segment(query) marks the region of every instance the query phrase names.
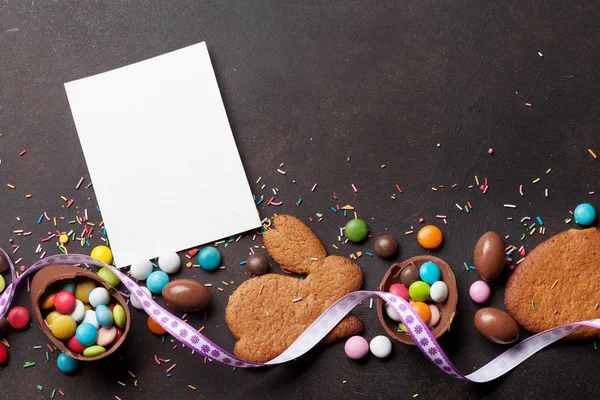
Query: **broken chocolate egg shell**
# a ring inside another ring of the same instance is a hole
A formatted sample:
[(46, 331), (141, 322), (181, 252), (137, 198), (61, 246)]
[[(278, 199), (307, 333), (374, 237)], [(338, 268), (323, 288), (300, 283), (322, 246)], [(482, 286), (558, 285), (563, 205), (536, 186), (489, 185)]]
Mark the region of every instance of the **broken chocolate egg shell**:
[[(414, 263), (418, 268), (424, 263), (429, 261), (434, 263), (440, 268), (441, 274), (441, 280), (448, 286), (448, 295), (445, 301), (439, 303), (435, 303), (430, 300), (426, 301), (429, 304), (435, 304), (439, 309), (441, 313), (441, 318), (437, 325), (431, 329), (433, 336), (437, 339), (448, 331), (456, 313), (458, 293), (455, 276), (450, 267), (444, 260), (431, 256), (417, 256), (402, 262), (394, 264), (389, 268), (380, 285), (379, 290), (383, 292), (388, 292), (391, 285), (395, 283), (401, 283), (400, 277), (402, 270), (410, 266)], [(377, 310), (378, 316), (381, 323), (388, 334), (394, 339), (406, 344), (416, 345), (410, 334), (405, 333), (398, 330), (398, 323), (390, 319), (386, 314), (385, 309), (385, 301), (378, 299)]]
[[(83, 268), (70, 265), (54, 265), (43, 268), (36, 273), (31, 283), (31, 303), (34, 316), (40, 327), (51, 343), (61, 351), (75, 359), (86, 362), (99, 360), (107, 357), (114, 353), (123, 343), (129, 331), (131, 324), (131, 318), (128, 305), (119, 292), (107, 282), (102, 279), (95, 274)], [(45, 297), (46, 291), (51, 290), (59, 282), (73, 279), (77, 280), (80, 279), (93, 280), (100, 287), (106, 288), (114, 301), (122, 306), (125, 311), (126, 317), (126, 321), (121, 338), (103, 354), (93, 357), (86, 357), (82, 354), (73, 353), (64, 342), (54, 336), (46, 324), (42, 315), (40, 304), (41, 300)]]

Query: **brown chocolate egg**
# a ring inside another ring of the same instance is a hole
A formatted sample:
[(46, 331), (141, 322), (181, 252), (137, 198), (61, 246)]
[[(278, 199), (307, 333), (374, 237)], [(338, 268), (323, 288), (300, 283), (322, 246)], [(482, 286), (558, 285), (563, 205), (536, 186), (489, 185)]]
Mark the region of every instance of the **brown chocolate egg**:
[(10, 267), (9, 268), (9, 263), (5, 255), (1, 253), (0, 254), (0, 274), (3, 274), (9, 271)]
[(416, 281), (420, 280), (419, 269), (416, 265), (412, 264), (402, 269), (400, 276), (400, 280), (403, 285), (407, 288), (409, 288), (411, 284)]
[(474, 318), (475, 327), (485, 338), (492, 342), (500, 344), (508, 344), (517, 340), (519, 336), (519, 328), (516, 322), (508, 313), (496, 308), (489, 307), (487, 308), (483, 308), (477, 311)]
[(202, 310), (207, 306), (210, 300), (210, 293), (204, 285), (197, 281), (190, 279), (177, 279), (168, 283), (162, 290), (162, 295), (167, 305), (172, 308), (184, 312), (193, 312)]
[(397, 240), (393, 236), (389, 235), (384, 235), (377, 238), (375, 244), (375, 253), (379, 256), (383, 258), (390, 258), (396, 255), (398, 246)]
[(491, 281), (497, 278), (502, 273), (505, 263), (505, 253), (503, 240), (497, 233), (490, 231), (481, 236), (476, 245), (474, 253), (474, 262), (476, 271), (484, 281)]
[(0, 317), (0, 339), (5, 337), (5, 336), (8, 331), (10, 326), (6, 317), (2, 317), (1, 319)]

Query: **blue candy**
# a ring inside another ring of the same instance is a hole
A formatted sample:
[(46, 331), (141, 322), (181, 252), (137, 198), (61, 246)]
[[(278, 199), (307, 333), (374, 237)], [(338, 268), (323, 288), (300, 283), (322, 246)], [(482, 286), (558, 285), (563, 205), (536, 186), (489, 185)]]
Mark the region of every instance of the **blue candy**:
[(98, 333), (95, 326), (90, 323), (84, 322), (77, 327), (76, 332), (76, 339), (84, 346), (88, 346), (92, 345), (96, 343)]
[(592, 225), (596, 218), (596, 211), (592, 205), (588, 203), (582, 203), (577, 206), (574, 211), (574, 217), (576, 222), (581, 225), (586, 226)]
[(75, 291), (75, 285), (74, 281), (70, 280), (66, 282), (60, 290), (64, 290), (70, 292), (70, 293), (74, 293)]
[(156, 271), (151, 273), (148, 277), (146, 281), (146, 286), (152, 293), (156, 294), (160, 294), (163, 288), (168, 284), (169, 280), (169, 276), (165, 272), (161, 271)]
[(199, 252), (198, 256), (198, 260), (199, 264), (204, 270), (211, 271), (218, 269), (221, 263), (221, 255), (218, 249), (214, 247), (206, 247)]
[(75, 359), (71, 357), (64, 353), (62, 353), (58, 356), (57, 361), (57, 365), (60, 371), (67, 373), (71, 373), (75, 371), (78, 367), (79, 362)]
[(96, 318), (99, 324), (103, 327), (111, 327), (113, 324), (113, 314), (111, 310), (105, 305), (98, 305), (96, 308)]
[(421, 265), (419, 271), (419, 275), (422, 281), (423, 281), (430, 285), (440, 280), (441, 276), (441, 272), (439, 268), (435, 263), (431, 262), (426, 262)]

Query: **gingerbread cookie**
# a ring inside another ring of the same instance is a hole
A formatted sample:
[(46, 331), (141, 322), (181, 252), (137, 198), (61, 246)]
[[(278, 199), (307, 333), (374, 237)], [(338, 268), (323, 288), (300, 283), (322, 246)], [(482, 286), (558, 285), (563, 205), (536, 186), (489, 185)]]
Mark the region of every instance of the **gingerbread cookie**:
[[(573, 229), (556, 235), (537, 246), (517, 268), (508, 281), (505, 294), (505, 305), (508, 312), (519, 324), (529, 331), (537, 333), (563, 324), (599, 318), (600, 312), (595, 306), (599, 300), (600, 287), (600, 230), (593, 228), (582, 230)], [(571, 340), (600, 338), (600, 331), (586, 326), (565, 337)]]
[[(348, 259), (338, 256), (327, 256), (323, 245), (311, 230), (297, 218), (287, 215), (279, 215), (274, 218), (274, 228), (264, 232), (264, 244), (273, 259), (289, 271), (307, 275), (304, 279), (273, 274), (267, 274), (253, 278), (245, 282), (232, 293), (226, 309), (226, 322), (237, 341), (233, 352), (239, 357), (254, 362), (266, 362), (281, 354), (317, 317), (339, 298), (361, 287), (363, 280), (362, 269)], [(363, 327), (361, 322), (356, 316), (347, 316), (325, 338), (326, 343), (361, 332)]]

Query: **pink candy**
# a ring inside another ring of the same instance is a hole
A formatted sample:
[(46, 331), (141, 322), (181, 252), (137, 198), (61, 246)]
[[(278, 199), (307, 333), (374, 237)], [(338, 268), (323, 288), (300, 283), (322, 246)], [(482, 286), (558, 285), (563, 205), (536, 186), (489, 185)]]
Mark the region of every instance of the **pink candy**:
[(367, 355), (369, 351), (369, 345), (366, 339), (360, 336), (353, 336), (346, 341), (344, 349), (347, 356), (352, 359), (355, 360), (361, 359)]
[(469, 294), (472, 300), (477, 303), (482, 303), (486, 302), (489, 298), (491, 293), (489, 285), (483, 280), (480, 280), (475, 282), (471, 285), (469, 290)]
[(399, 283), (395, 283), (390, 286), (389, 291), (389, 292), (399, 296), (403, 298), (404, 300), (408, 301), (410, 298), (408, 289), (403, 285)]

